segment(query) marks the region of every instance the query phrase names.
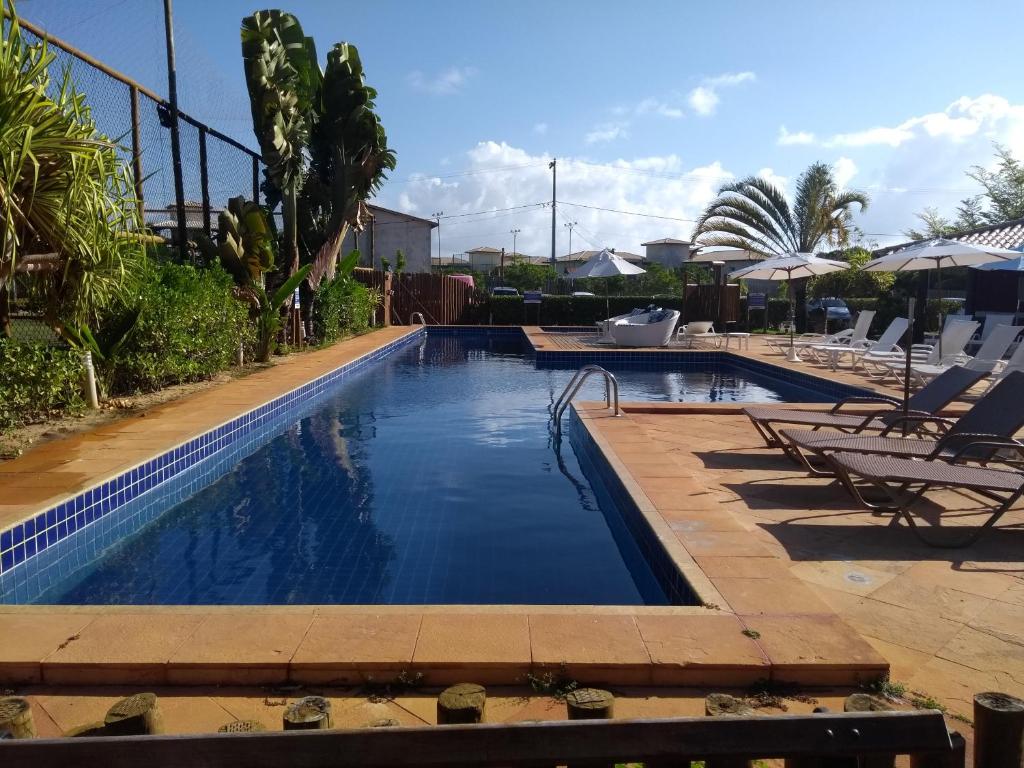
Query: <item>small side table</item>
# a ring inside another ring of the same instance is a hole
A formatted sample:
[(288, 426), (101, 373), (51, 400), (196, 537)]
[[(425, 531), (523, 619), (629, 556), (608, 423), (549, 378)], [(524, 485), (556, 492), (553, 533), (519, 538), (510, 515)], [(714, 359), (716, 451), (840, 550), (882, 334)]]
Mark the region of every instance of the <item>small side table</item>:
[(727, 350), (729, 347), (732, 339), (736, 339), (737, 345), (737, 349), (744, 349), (749, 350), (750, 337), (751, 333), (741, 332), (729, 332), (724, 334), (723, 334), (725, 341), (724, 345)]

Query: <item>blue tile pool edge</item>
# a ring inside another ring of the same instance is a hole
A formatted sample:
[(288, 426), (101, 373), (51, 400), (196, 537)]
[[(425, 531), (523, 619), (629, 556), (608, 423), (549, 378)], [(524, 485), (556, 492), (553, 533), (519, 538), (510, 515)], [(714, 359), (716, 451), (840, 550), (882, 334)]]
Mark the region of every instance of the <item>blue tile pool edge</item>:
[(44, 511), (36, 513), (0, 531), (0, 575), (6, 574), (36, 558), (48, 548), (103, 519), (260, 428), (297, 404), (319, 395), (342, 379), (406, 346), (423, 339), (428, 331), (422, 327), (412, 331), (275, 398), (168, 450), (157, 456), (68, 498)]

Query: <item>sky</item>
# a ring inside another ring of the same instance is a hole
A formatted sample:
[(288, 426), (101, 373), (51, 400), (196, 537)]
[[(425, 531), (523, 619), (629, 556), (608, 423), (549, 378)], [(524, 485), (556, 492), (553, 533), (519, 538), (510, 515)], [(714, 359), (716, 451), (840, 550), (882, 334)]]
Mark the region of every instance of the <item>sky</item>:
[[(558, 158), (557, 253), (573, 250), (608, 247), (642, 254), (641, 242), (666, 236), (690, 240), (695, 220), (722, 184), (749, 175), (765, 176), (792, 195), (797, 177), (813, 161), (830, 163), (841, 186), (868, 192), (872, 205), (856, 219), (866, 245), (899, 242), (926, 205), (952, 217), (958, 201), (980, 191), (964, 171), (993, 163), (993, 142), (1000, 142), (1024, 159), (1024, 82), (1008, 30), (1024, 29), (1024, 3), (1019, 0), (859, 2), (734, 2), (553, 0), (377, 0), (367, 3), (295, 0), (286, 6), (314, 38), (322, 61), (335, 41), (356, 44), (399, 165), (375, 202), (420, 216), (441, 213), (440, 247), (445, 258), (479, 245), (512, 248), (533, 255), (551, 254), (551, 158)], [(180, 108), (255, 148), (240, 56), (239, 21), (258, 6), (236, 0), (174, 0)], [(18, 13), (157, 91), (167, 93), (161, 0), (19, 0)]]

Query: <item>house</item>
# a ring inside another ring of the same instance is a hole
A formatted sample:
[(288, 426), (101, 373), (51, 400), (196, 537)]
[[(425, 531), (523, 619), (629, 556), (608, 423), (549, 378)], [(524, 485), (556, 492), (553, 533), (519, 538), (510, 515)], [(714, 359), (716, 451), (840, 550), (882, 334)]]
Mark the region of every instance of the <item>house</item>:
[(689, 241), (671, 238), (664, 238), (650, 241), (641, 244), (645, 249), (646, 260), (651, 263), (657, 263), (668, 268), (676, 268), (690, 261), (692, 255), (697, 249)]
[[(465, 252), (466, 263), (473, 270), (483, 272), (490, 272), (515, 263), (546, 264), (550, 261), (542, 257), (529, 256), (519, 252), (505, 252), (502, 257), (502, 249), (489, 246), (479, 246)], [(441, 263), (448, 263), (443, 258)]]
[[(572, 272), (579, 267), (589, 259), (599, 253), (599, 250), (584, 250), (557, 257), (556, 260), (556, 268), (559, 274), (564, 275), (572, 276)], [(631, 263), (641, 265), (645, 262), (644, 256), (628, 252), (609, 249), (619, 257)]]
[[(993, 312), (1024, 313), (1024, 274), (1004, 271), (968, 269), (965, 311), (969, 314)], [(946, 239), (977, 245), (1017, 250), (1024, 248), (1024, 217), (1000, 223), (966, 230), (951, 235)], [(874, 250), (871, 256), (878, 258), (915, 242), (911, 241)], [(944, 295), (949, 296), (949, 291), (943, 291)]]
[[(170, 205), (153, 213), (160, 218), (154, 221), (147, 221), (146, 226), (156, 234), (164, 234), (168, 242), (172, 244), (178, 244), (177, 232), (178, 226), (176, 203)], [(186, 199), (183, 205), (188, 240), (195, 241), (204, 231), (203, 202)], [(213, 209), (210, 214), (212, 234), (215, 238), (217, 227), (217, 216), (220, 209)]]
[(381, 269), (383, 259), (387, 259), (393, 269), (396, 265), (396, 252), (401, 249), (405, 255), (405, 272), (431, 272), (432, 230), (438, 226), (436, 221), (370, 204), (368, 208), (371, 218), (361, 234), (349, 229), (343, 242), (342, 255), (358, 248), (361, 254), (361, 265)]

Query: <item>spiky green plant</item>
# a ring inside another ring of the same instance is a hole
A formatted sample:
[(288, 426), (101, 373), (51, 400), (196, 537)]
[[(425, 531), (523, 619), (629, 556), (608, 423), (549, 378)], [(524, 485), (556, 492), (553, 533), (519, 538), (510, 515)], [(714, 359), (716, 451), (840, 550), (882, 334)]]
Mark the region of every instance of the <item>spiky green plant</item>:
[(814, 253), (823, 248), (845, 247), (849, 241), (855, 207), (864, 210), (869, 204), (869, 197), (861, 191), (839, 189), (830, 166), (823, 163), (814, 163), (803, 172), (798, 179), (795, 199), (791, 207), (783, 190), (763, 178), (751, 176), (722, 186), (718, 194), (701, 215), (694, 230), (694, 240), (705, 246), (725, 246), (742, 249), (764, 257), (776, 256), (791, 252)]
[(141, 273), (146, 253), (140, 236), (141, 218), (130, 172), (118, 152), (117, 143), (98, 133), (85, 97), (75, 89), (68, 68), (62, 74), (58, 88), (52, 89), (50, 71), (54, 58), (44, 43), (31, 44), (24, 39), (12, 1), (2, 0), (11, 20), (3, 27), (0, 49), (0, 297), (0, 316), (4, 311), (12, 276), (17, 269), (18, 259), (28, 254), (50, 253), (56, 255), (55, 268), (41, 279), (45, 291), (47, 321), (56, 329), (95, 322), (99, 310), (128, 296)]
[(237, 284), (242, 285), (250, 284), (262, 286), (264, 282), (264, 273), (273, 269), (275, 258), (274, 254), (275, 240), (274, 233), (265, 210), (256, 203), (239, 196), (229, 200), (227, 208), (218, 214), (218, 242), (216, 253), (225, 269), (234, 276)]

